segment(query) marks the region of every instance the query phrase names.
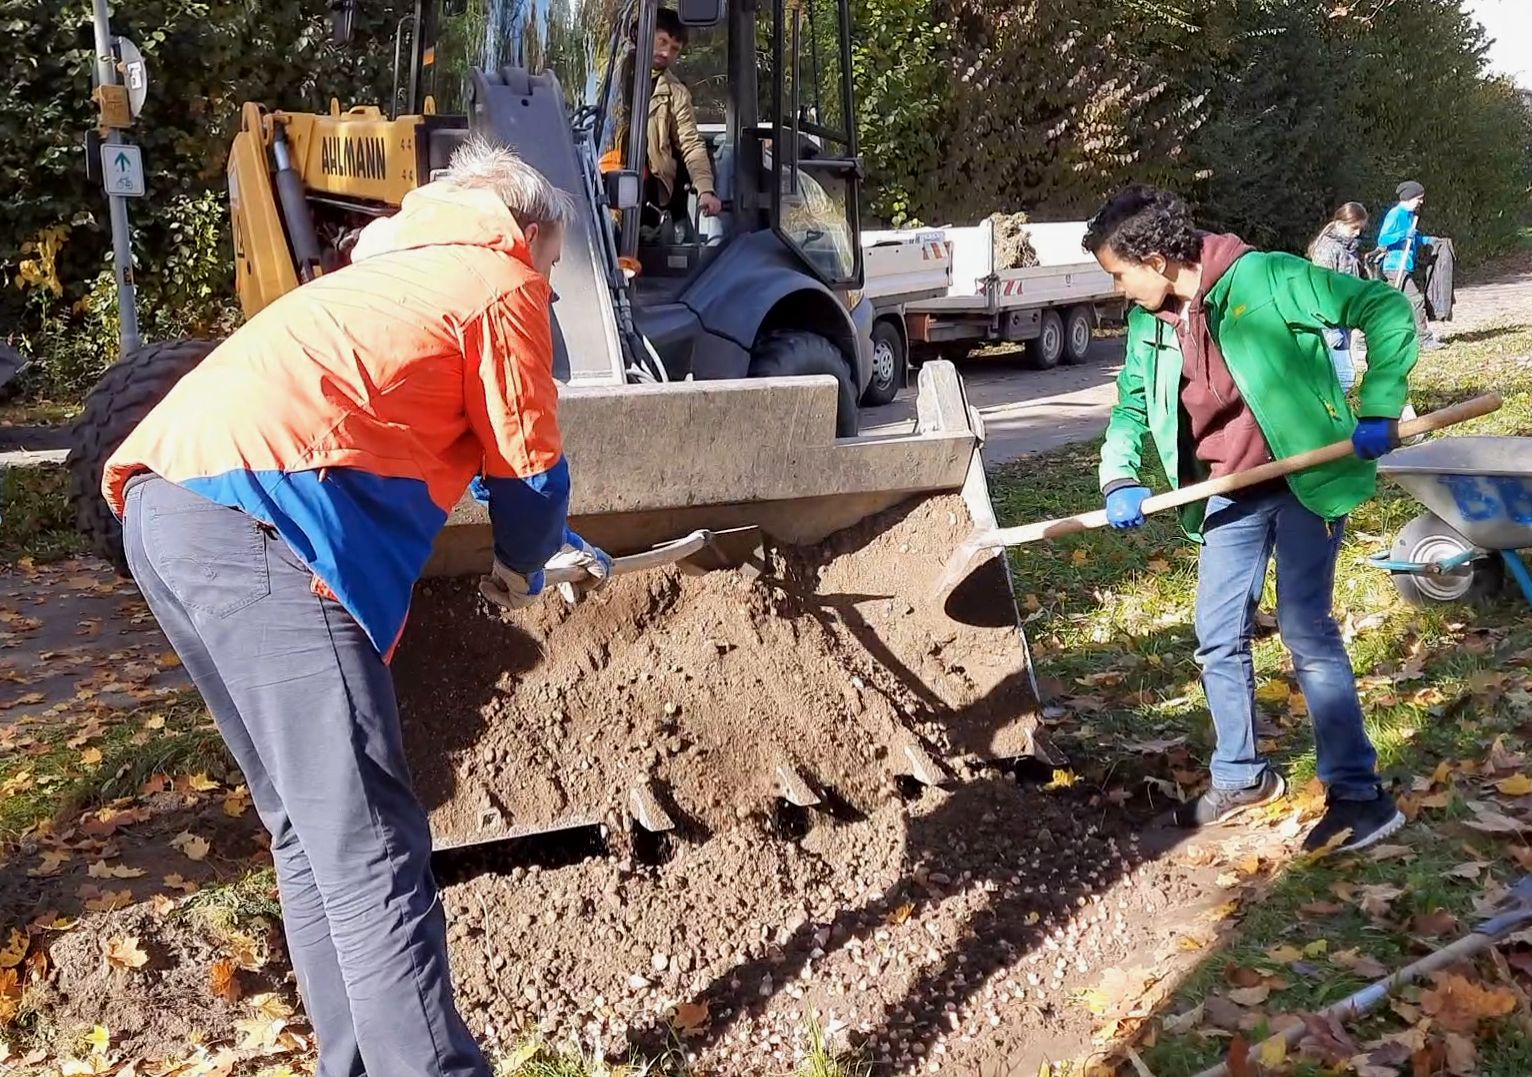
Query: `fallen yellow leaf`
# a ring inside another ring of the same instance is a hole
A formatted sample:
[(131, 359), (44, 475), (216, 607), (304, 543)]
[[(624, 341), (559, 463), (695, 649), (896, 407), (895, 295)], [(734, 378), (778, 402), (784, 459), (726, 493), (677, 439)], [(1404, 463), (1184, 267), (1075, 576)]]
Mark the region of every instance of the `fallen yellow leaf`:
[(211, 847), (209, 842), (202, 838), (187, 832), (183, 832), (170, 842), (171, 846), (179, 850), (192, 861), (201, 861), (206, 857)]
[(1271, 1070), (1275, 1070), (1285, 1062), (1287, 1055), (1287, 1048), (1286, 1041), (1280, 1037), (1274, 1036), (1269, 1038), (1260, 1045), (1256, 1055), (1257, 1059), (1262, 1067)]
[(126, 907), (132, 904), (133, 900), (131, 890), (125, 889), (118, 891), (104, 891), (98, 896), (85, 901), (85, 907), (87, 911), (96, 912), (108, 912)]
[(91, 1045), (93, 1053), (102, 1055), (106, 1054), (110, 1047), (110, 1033), (104, 1026), (96, 1025), (86, 1037), (86, 1041)]
[(1300, 959), (1302, 955), (1300, 950), (1290, 945), (1282, 945), (1266, 951), (1266, 956), (1273, 961), (1283, 964), (1290, 964)]
[(85, 750), (80, 754), (80, 760), (84, 765), (93, 767), (101, 764), (103, 760), (103, 752), (98, 748), (93, 747)]
[(220, 786), (218, 782), (210, 780), (205, 773), (199, 773), (188, 778), (188, 784), (192, 790), (200, 792), (206, 792), (218, 789)]
[(165, 719), (163, 715), (157, 714), (150, 717), (144, 724), (144, 729), (154, 731), (163, 729), (165, 725)]
[(1303, 951), (1304, 955), (1311, 958), (1321, 956), (1327, 953), (1330, 945), (1326, 939), (1318, 939), (1303, 947)]
[(1054, 769), (1050, 781), (1044, 788), (1049, 789), (1058, 789), (1069, 788), (1075, 785), (1079, 780), (1078, 776), (1072, 771), (1067, 769)]
[(109, 939), (106, 945), (106, 956), (110, 965), (116, 968), (125, 970), (129, 969), (138, 970), (148, 963), (148, 956), (142, 949), (138, 939), (134, 936)]
[(1496, 789), (1501, 793), (1508, 796), (1517, 797), (1532, 795), (1532, 778), (1524, 774), (1517, 774), (1494, 783)]
[(223, 803), (223, 810), (225, 815), (236, 818), (242, 816), (249, 807), (251, 802), (247, 787), (241, 784), (229, 792), (225, 797)]
[(93, 878), (105, 879), (109, 878), (122, 879), (130, 879), (144, 876), (146, 872), (142, 869), (133, 868), (123, 864), (109, 865), (103, 860), (98, 860), (89, 866), (88, 875)]
[(904, 903), (890, 911), (886, 918), (887, 922), (892, 925), (897, 925), (905, 923), (911, 916), (915, 908), (912, 903)]
[(6, 943), (0, 949), (0, 969), (9, 969), (18, 966), (24, 958), (29, 946), (29, 933), (13, 927), (8, 934)]
[(1171, 568), (1170, 563), (1162, 558), (1155, 558), (1150, 560), (1147, 564), (1148, 569), (1159, 576), (1169, 572)]
[(1072, 562), (1075, 566), (1083, 566), (1088, 562), (1089, 556), (1087, 551), (1083, 548), (1078, 548), (1073, 553), (1071, 558)]

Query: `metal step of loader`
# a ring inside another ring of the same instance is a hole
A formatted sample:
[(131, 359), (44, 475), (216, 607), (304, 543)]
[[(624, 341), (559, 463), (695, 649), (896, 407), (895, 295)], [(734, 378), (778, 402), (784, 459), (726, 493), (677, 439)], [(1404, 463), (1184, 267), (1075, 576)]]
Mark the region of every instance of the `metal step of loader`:
[(759, 527), (766, 539), (765, 563), (691, 579), (669, 569), (623, 578), (572, 610), (556, 596), (514, 616), (487, 618), (474, 601), (476, 578), (490, 562), (490, 532), (483, 508), (467, 500), (452, 513), (419, 590), (394, 668), (411, 767), (439, 850), (510, 840), (571, 828), (603, 827), (612, 842), (692, 840), (754, 817), (769, 820), (782, 804), (810, 820), (840, 810), (865, 812), (909, 782), (918, 788), (945, 784), (969, 762), (1053, 754), (1041, 733), (1034, 682), (1006, 559), (994, 556), (959, 601), (943, 605), (931, 587), (947, 557), (970, 529), (995, 526), (979, 453), (980, 433), (953, 365), (934, 361), (920, 370), (917, 422), (908, 434), (834, 439), (835, 382), (827, 377), (565, 390), (559, 416), (574, 480), (571, 526), (615, 555), (638, 552), (697, 528)]

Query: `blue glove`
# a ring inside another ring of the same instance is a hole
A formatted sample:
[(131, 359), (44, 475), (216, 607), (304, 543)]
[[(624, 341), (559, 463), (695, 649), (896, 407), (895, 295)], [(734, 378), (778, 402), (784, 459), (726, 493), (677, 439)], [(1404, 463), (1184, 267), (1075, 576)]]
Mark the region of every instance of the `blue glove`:
[(1113, 490), (1106, 498), (1106, 511), (1109, 523), (1114, 529), (1132, 529), (1143, 525), (1145, 518), (1142, 508), (1143, 503), (1150, 495), (1150, 491), (1142, 485), (1127, 485)]
[(1397, 425), (1397, 420), (1384, 418), (1361, 418), (1351, 438), (1356, 456), (1364, 460), (1375, 460), (1395, 448), (1399, 444)]

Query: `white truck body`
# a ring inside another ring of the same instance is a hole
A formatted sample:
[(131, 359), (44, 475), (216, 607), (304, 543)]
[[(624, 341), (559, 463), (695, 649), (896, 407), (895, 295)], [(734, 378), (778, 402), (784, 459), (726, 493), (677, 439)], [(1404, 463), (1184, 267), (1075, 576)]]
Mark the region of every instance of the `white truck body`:
[[(1086, 221), (1028, 224), (1028, 238), (1038, 257), (1039, 265), (1020, 269), (996, 268), (994, 224), (987, 220), (975, 226), (864, 232), (865, 289), (879, 317), (900, 319), (902, 337), (911, 353), (996, 341), (1028, 343), (1029, 362), (1040, 367), (1082, 360), (1105, 309), (1117, 313), (1122, 302), (1112, 279), (1082, 247)], [(933, 287), (938, 260), (918, 252), (946, 248), (951, 280), (944, 290)]]

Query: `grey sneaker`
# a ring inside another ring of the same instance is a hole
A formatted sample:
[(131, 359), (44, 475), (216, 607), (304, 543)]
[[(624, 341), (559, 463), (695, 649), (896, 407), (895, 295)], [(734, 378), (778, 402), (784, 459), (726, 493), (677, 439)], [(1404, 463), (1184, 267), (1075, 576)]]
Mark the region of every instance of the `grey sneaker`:
[(1381, 793), (1376, 799), (1367, 801), (1343, 800), (1329, 800), (1324, 815), (1306, 837), (1302, 845), (1305, 852), (1343, 852), (1364, 849), (1394, 834), (1406, 824), (1406, 818), (1393, 799)]
[(1194, 800), (1186, 802), (1175, 809), (1172, 816), (1175, 825), (1187, 829), (1195, 829), (1223, 822), (1251, 809), (1270, 803), (1282, 797), (1286, 790), (1285, 779), (1268, 767), (1256, 786), (1239, 790), (1211, 788)]

